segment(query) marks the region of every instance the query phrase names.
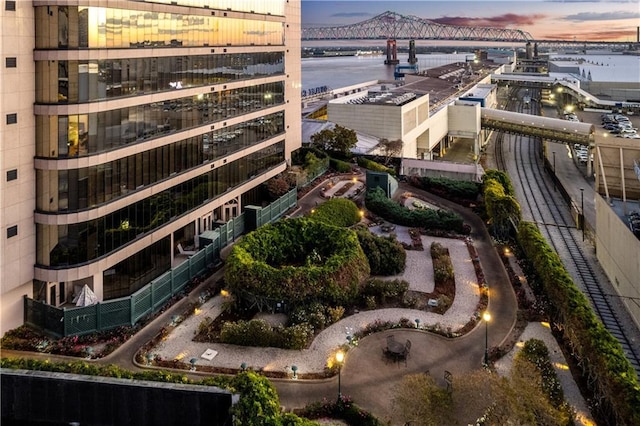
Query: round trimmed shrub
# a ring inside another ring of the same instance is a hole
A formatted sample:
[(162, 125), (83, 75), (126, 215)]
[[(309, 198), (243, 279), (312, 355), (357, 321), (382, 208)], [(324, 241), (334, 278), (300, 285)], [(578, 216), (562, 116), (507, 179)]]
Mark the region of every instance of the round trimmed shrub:
[(232, 292), (242, 301), (248, 302), (259, 307), (271, 307), (274, 302), (283, 301), (291, 305), (308, 302), (314, 300), (335, 304), (347, 304), (353, 301), (370, 272), (369, 265), (354, 231), (329, 225), (306, 218), (286, 219), (263, 226), (245, 236), (233, 248), (226, 262), (225, 280)]
[(361, 219), (360, 212), (356, 204), (352, 200), (341, 198), (335, 198), (322, 203), (317, 207), (316, 207), (309, 217), (309, 218), (323, 223), (340, 227), (347, 227), (357, 224)]

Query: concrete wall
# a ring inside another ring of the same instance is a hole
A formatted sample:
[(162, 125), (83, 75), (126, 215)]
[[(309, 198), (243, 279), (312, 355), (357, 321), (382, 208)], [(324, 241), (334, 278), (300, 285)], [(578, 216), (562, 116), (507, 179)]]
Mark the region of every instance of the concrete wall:
[(394, 105), (356, 104), (335, 103), (331, 102), (328, 105), (328, 116), (329, 120), (344, 127), (380, 138), (385, 138), (391, 140), (402, 139), (402, 131), (401, 108)]
[(596, 226), (597, 232), (595, 236), (597, 258), (611, 282), (615, 290), (630, 313), (638, 327), (640, 327), (640, 307), (637, 303), (640, 298), (640, 240), (632, 234), (629, 228), (609, 205), (603, 197), (596, 194), (595, 204), (596, 212)]
[[(35, 99), (35, 64), (33, 58), (33, 51), (35, 47), (35, 16), (32, 1), (15, 1), (16, 11), (5, 11), (5, 2), (0, 3), (0, 58), (0, 155), (0, 298), (1, 302), (0, 335), (10, 329), (22, 324), (22, 295), (32, 296), (32, 282), (34, 275), (36, 236), (34, 213), (36, 205), (36, 175), (33, 163), (35, 153), (36, 123), (33, 112)], [(4, 59), (9, 57), (16, 58), (17, 65), (14, 69), (6, 67)], [(17, 123), (7, 124), (6, 114), (17, 114)], [(7, 171), (17, 170), (17, 179), (7, 181)], [(17, 235), (9, 237), (6, 230), (17, 225)]]
[(77, 421), (80, 425), (118, 425), (122, 426), (191, 425), (223, 426), (230, 424), (229, 410), (237, 397), (225, 390), (208, 386), (163, 383), (49, 372), (2, 369), (1, 387), (1, 416), (3, 424), (42, 424), (70, 424)]
[(599, 138), (596, 142), (596, 149), (594, 155), (594, 164), (596, 175), (595, 189), (599, 193), (605, 195), (608, 190), (609, 197), (613, 198), (640, 199), (640, 181), (637, 176), (634, 169), (634, 160), (640, 161), (640, 145), (637, 139), (629, 139), (613, 137)]
[(475, 102), (466, 102), (458, 101), (448, 107), (448, 121), (449, 135), (455, 137), (468, 138), (475, 139), (479, 133), (481, 128), (481, 107), (479, 103)]

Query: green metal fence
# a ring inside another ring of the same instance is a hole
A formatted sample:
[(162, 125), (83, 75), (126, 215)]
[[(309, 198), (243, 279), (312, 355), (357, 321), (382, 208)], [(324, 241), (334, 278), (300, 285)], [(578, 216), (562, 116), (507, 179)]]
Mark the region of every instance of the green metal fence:
[[(134, 325), (141, 319), (158, 311), (174, 296), (182, 292), (189, 282), (205, 273), (207, 269), (221, 262), (220, 251), (245, 232), (252, 230), (247, 228), (245, 212), (211, 232), (211, 242), (184, 262), (154, 280), (130, 296), (110, 300), (86, 307), (58, 308), (24, 296), (24, 323), (35, 327), (55, 336), (83, 335), (118, 327)], [(257, 227), (276, 220), (288, 210), (297, 204), (297, 191), (294, 189), (265, 208), (257, 208), (258, 216)]]

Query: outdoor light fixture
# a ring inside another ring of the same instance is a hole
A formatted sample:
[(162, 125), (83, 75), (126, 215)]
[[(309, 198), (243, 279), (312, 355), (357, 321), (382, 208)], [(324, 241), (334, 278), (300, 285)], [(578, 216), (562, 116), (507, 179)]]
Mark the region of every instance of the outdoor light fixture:
[(416, 327), (418, 330), (420, 327), (420, 319), (418, 318), (415, 319)]
[(485, 311), (482, 316), (484, 321), (485, 321), (485, 349), (484, 362), (484, 366), (487, 367), (488, 365), (488, 324), (491, 319), (491, 314), (487, 311)]
[(342, 351), (338, 351), (335, 356), (337, 365), (338, 365), (338, 402), (340, 402), (341, 398), (341, 370), (342, 364), (344, 360), (344, 354)]
[(297, 378), (297, 373), (298, 367), (296, 365), (292, 365), (291, 370), (292, 368), (293, 374), (293, 379), (297, 379), (298, 377)]

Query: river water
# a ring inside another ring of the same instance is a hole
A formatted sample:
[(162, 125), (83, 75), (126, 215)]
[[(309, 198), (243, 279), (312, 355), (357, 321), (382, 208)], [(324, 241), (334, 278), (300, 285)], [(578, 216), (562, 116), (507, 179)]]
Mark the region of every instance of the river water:
[[(372, 55), (366, 56), (331, 57), (321, 58), (302, 58), (302, 90), (310, 90), (324, 86), (331, 90), (373, 80), (394, 80), (395, 65), (384, 65), (385, 55)], [(457, 62), (463, 62), (467, 59), (472, 59), (473, 52), (466, 53), (444, 54), (417, 54), (418, 63), (417, 64), (420, 71)], [(407, 65), (408, 54), (397, 55), (401, 65)]]

